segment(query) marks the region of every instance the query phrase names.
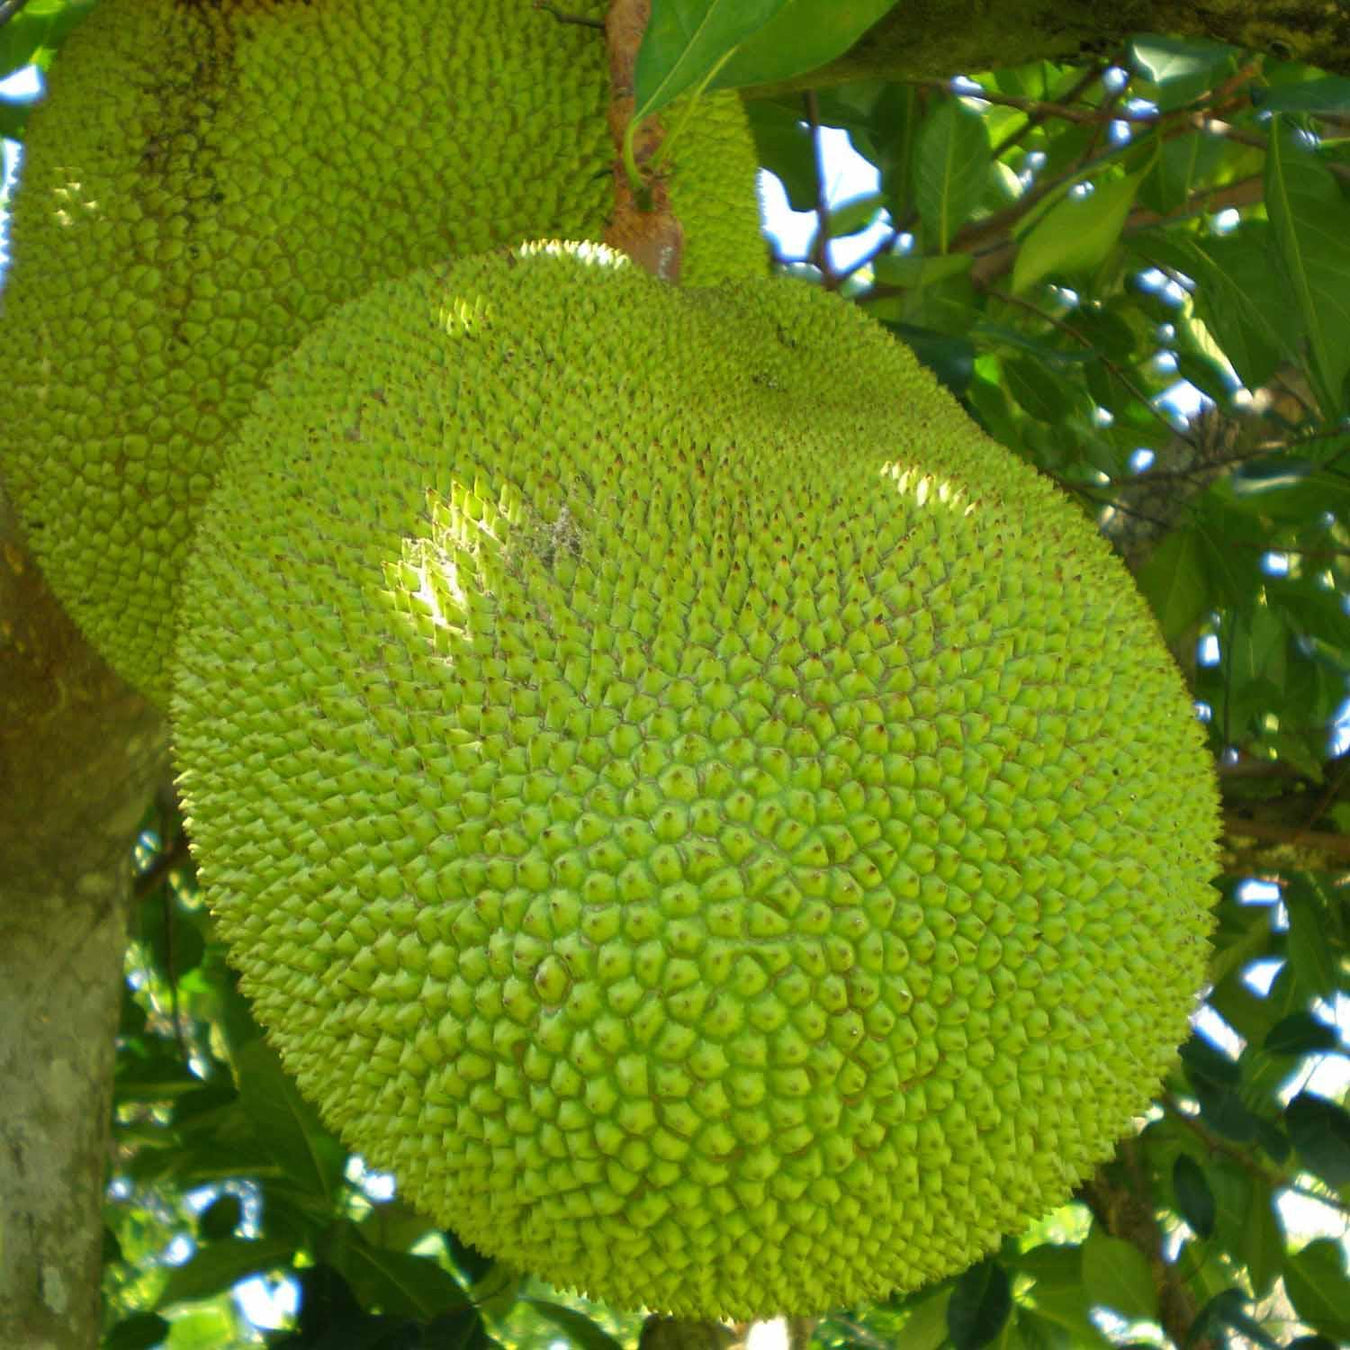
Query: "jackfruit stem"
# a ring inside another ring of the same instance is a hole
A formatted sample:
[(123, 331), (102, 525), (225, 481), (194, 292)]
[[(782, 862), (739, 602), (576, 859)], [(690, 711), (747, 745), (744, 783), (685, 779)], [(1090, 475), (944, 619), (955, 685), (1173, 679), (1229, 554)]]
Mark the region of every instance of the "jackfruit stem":
[(679, 279), (683, 255), (683, 232), (670, 207), (666, 179), (651, 172), (653, 157), (660, 150), (664, 128), (657, 118), (635, 119), (634, 81), (637, 54), (649, 18), (650, 0), (612, 0), (605, 23), (611, 86), (609, 121), (611, 137), (615, 147), (614, 184), (615, 208), (604, 234), (605, 243), (629, 256), (635, 264), (652, 275), (673, 284)]

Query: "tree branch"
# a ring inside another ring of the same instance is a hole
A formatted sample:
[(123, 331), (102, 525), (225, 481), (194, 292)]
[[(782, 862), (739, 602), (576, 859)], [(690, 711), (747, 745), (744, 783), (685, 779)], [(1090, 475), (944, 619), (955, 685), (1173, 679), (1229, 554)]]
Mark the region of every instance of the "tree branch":
[(1100, 1168), (1080, 1189), (1079, 1194), (1108, 1235), (1128, 1242), (1141, 1252), (1147, 1262), (1158, 1298), (1158, 1321), (1173, 1344), (1193, 1350), (1220, 1350), (1216, 1341), (1208, 1336), (1193, 1337), (1198, 1310), (1196, 1300), (1175, 1266), (1164, 1257), (1164, 1233), (1154, 1208), (1150, 1185), (1139, 1158), (1138, 1140), (1130, 1139), (1121, 1142), (1114, 1160)]
[(1072, 65), (1090, 64), (1121, 48), (1133, 34), (1148, 32), (1207, 39), (1287, 60), (1302, 60), (1333, 72), (1350, 73), (1350, 8), (1313, 0), (1238, 0), (1222, 5), (1196, 5), (1193, 0), (1120, 0), (1110, 5), (1094, 0), (1021, 0), (993, 6), (986, 0), (904, 0), (874, 25), (850, 51), (814, 72), (745, 90), (749, 97), (778, 97), (863, 79), (916, 80), (1020, 65), (1043, 60)]

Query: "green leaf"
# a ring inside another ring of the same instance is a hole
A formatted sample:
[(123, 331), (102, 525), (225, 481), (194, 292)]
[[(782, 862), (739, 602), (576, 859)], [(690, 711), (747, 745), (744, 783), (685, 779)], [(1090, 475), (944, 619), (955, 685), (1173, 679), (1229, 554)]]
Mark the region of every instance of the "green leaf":
[(1350, 79), (1343, 76), (1326, 76), (1296, 83), (1264, 88), (1252, 87), (1252, 101), (1264, 111), (1330, 113), (1344, 115), (1350, 112)]
[(783, 7), (787, 0), (653, 0), (649, 19), (635, 63), (635, 119), (650, 115), (685, 93), (700, 87), (748, 36), (768, 22)]
[(1343, 410), (1342, 386), (1350, 364), (1350, 261), (1343, 242), (1350, 236), (1350, 206), (1343, 198), (1333, 175), (1312, 151), (1295, 144), (1281, 114), (1276, 115), (1270, 136), (1265, 177), (1265, 201), (1285, 275), (1291, 286), (1293, 301), (1305, 325), (1311, 353), (1313, 382), (1325, 417), (1333, 418)]
[(1207, 182), (1222, 156), (1223, 145), (1220, 138), (1197, 131), (1185, 136), (1175, 137), (1160, 143), (1156, 162), (1141, 184), (1139, 196), (1142, 203), (1162, 215), (1173, 213), (1183, 206), (1200, 185)]
[(0, 78), (33, 63), (46, 35), (47, 19), (21, 11), (9, 19), (0, 30)]
[(1338, 1341), (1350, 1341), (1350, 1280), (1346, 1277), (1341, 1243), (1329, 1238), (1321, 1238), (1310, 1243), (1299, 1252), (1288, 1257), (1285, 1264), (1284, 1282), (1290, 1301), (1301, 1319), (1316, 1331)]
[(203, 1088), (203, 1080), (195, 1075), (185, 1063), (166, 1048), (156, 1045), (145, 1059), (119, 1056), (114, 1079), (115, 1098), (120, 1103), (169, 1101), (192, 1094)]
[(1268, 1297), (1282, 1271), (1285, 1254), (1285, 1235), (1272, 1186), (1267, 1182), (1253, 1179), (1251, 1206), (1248, 1217), (1246, 1242), (1239, 1259), (1247, 1268), (1255, 1296), (1260, 1300)]
[(428, 1350), (491, 1350), (501, 1344), (487, 1333), (480, 1310), (476, 1307), (469, 1305), (440, 1315), (427, 1323), (421, 1344)]
[(1148, 558), (1137, 576), (1137, 584), (1152, 608), (1166, 641), (1172, 642), (1186, 634), (1212, 606), (1211, 590), (1204, 562), (1205, 550), (1199, 531), (1190, 527), (1182, 527), (1171, 532)]
[(573, 1309), (551, 1301), (529, 1297), (519, 1301), (533, 1309), (543, 1318), (557, 1327), (575, 1344), (586, 1350), (622, 1350), (623, 1343), (616, 1339), (583, 1314)]
[(861, 35), (891, 9), (896, 0), (784, 0), (777, 13), (749, 37), (745, 39), (713, 81), (714, 88), (736, 88), (779, 81), (817, 69), (849, 50)]
[(319, 1254), (342, 1275), (367, 1310), (379, 1310), (422, 1319), (468, 1306), (469, 1300), (453, 1276), (432, 1259), (371, 1246), (353, 1223), (342, 1221), (334, 1225), (319, 1241)]
[(873, 264), (876, 280), (881, 284), (916, 289), (968, 272), (973, 259), (967, 254), (953, 254), (942, 256), (911, 253), (907, 254), (885, 254), (878, 257)]
[(1291, 1139), (1305, 1166), (1334, 1188), (1350, 1186), (1350, 1113), (1329, 1100), (1305, 1091), (1294, 1097), (1285, 1110), (1284, 1119)]
[[(22, 140), (25, 126), (33, 106), (29, 101), (21, 103), (0, 99), (0, 137), (16, 140)], [(6, 193), (0, 190), (0, 204), (5, 200)]]
[(1211, 1161), (1205, 1173), (1215, 1200), (1215, 1238), (1218, 1246), (1239, 1262), (1246, 1247), (1249, 1218), (1253, 1207), (1254, 1181), (1250, 1173), (1234, 1160), (1226, 1157), (1220, 1157)]
[(918, 1303), (909, 1310), (901, 1332), (906, 1350), (939, 1350), (946, 1343), (948, 1336), (947, 1312), (951, 1296), (951, 1288), (944, 1289)]
[(984, 191), (991, 154), (987, 127), (982, 117), (954, 98), (943, 101), (925, 118), (919, 130), (916, 168), (916, 203), (924, 226), (925, 252), (945, 254), (952, 237), (979, 204)]
[(1066, 195), (1040, 218), (1021, 243), (1014, 266), (1012, 284), (1013, 293), (1022, 293), (1052, 274), (1070, 276), (1089, 271), (1105, 260), (1116, 246), (1143, 173), (1138, 173), (1097, 183), (1091, 193), (1082, 199)]
[(1095, 1305), (1106, 1305), (1131, 1320), (1155, 1320), (1157, 1315), (1157, 1295), (1146, 1258), (1130, 1243), (1107, 1235), (1095, 1224), (1083, 1246), (1083, 1277), (1089, 1299)]
[(341, 1182), (346, 1151), (322, 1125), (314, 1108), (301, 1096), (295, 1082), (284, 1071), (274, 1051), (261, 1040), (253, 1040), (241, 1047), (234, 1056), (238, 1076), (240, 1100), (261, 1142), (277, 1160), (292, 1181), (323, 1196), (331, 1196)]
[(913, 86), (887, 84), (877, 112), (885, 117), (881, 126), (868, 129), (866, 134), (850, 133), (855, 145), (872, 159), (880, 171), (880, 180), (893, 220), (903, 220), (912, 208), (918, 161), (918, 136), (923, 120), (923, 107), (919, 91)]
[(756, 100), (748, 105), (746, 111), (761, 165), (777, 176), (783, 184), (790, 206), (797, 211), (809, 211), (815, 208), (816, 186), (816, 165), (810, 130), (796, 113), (766, 100)]
[(1221, 73), (1231, 68), (1237, 49), (1207, 39), (1179, 38), (1149, 34), (1134, 39), (1129, 43), (1132, 62), (1144, 76), (1158, 86), (1157, 100), (1160, 110), (1169, 111), (1190, 102), (1210, 90)]
[(161, 1344), (170, 1332), (170, 1323), (159, 1314), (142, 1312), (135, 1314), (114, 1326), (107, 1334), (102, 1343), (102, 1350), (148, 1350)]
[(1239, 607), (1233, 615), (1234, 628), (1229, 637), (1229, 655), (1231, 676), (1237, 686), (1265, 681), (1278, 689), (1282, 685), (1286, 671), (1286, 651), (1288, 643), (1288, 631), (1282, 617), (1267, 602), (1262, 593)]
[(1149, 263), (1187, 275), (1198, 283), (1192, 299), (1195, 311), (1247, 387), (1253, 389), (1264, 385), (1281, 362), (1297, 353), (1301, 331), (1296, 312), (1289, 306), (1287, 286), (1275, 264), (1274, 241), (1267, 221), (1244, 222), (1242, 229), (1232, 235), (1213, 237), (1185, 236), (1174, 230), (1149, 232), (1131, 240), (1132, 250)]
[(157, 1302), (161, 1308), (180, 1302), (200, 1300), (227, 1290), (250, 1276), (276, 1268), (289, 1268), (296, 1252), (288, 1241), (275, 1237), (265, 1236), (255, 1241), (232, 1238), (200, 1247), (189, 1261), (172, 1269)]
[(867, 193), (851, 199), (831, 209), (829, 213), (829, 237), (833, 239), (846, 237), (866, 229), (876, 218), (883, 208), (884, 202), (880, 193)]
[(1216, 1211), (1215, 1199), (1200, 1165), (1187, 1154), (1179, 1154), (1173, 1166), (1172, 1179), (1173, 1189), (1181, 1216), (1198, 1236), (1206, 1238), (1213, 1235)]
[(238, 1197), (231, 1194), (223, 1194), (200, 1214), (198, 1221), (198, 1231), (201, 1238), (210, 1241), (222, 1240), (231, 1236), (241, 1220), (243, 1212), (242, 1205)]
[(947, 1310), (947, 1328), (956, 1350), (976, 1350), (997, 1338), (1012, 1309), (1011, 1288), (1007, 1273), (997, 1261), (991, 1258), (980, 1262), (966, 1271), (955, 1283)]
[(0, 80), (21, 67), (36, 62), (45, 63), (53, 50), (57, 48), (92, 8), (94, 0), (30, 0), (27, 5), (0, 27)]
[(1041, 362), (1026, 357), (1006, 358), (1003, 363), (1004, 381), (1008, 391), (1025, 412), (1041, 421), (1056, 423), (1069, 412), (1071, 405), (1071, 394), (1077, 386), (1065, 380), (1062, 373), (1055, 375)]
[(1294, 977), (1299, 987), (1307, 996), (1329, 999), (1336, 990), (1338, 981), (1334, 951), (1323, 930), (1323, 908), (1313, 893), (1298, 885), (1290, 885), (1285, 888), (1285, 899), (1289, 922), (1286, 938), (1286, 947)]
[(1246, 1310), (1248, 1301), (1244, 1293), (1236, 1288), (1228, 1288), (1213, 1296), (1199, 1311), (1187, 1337), (1186, 1344), (1190, 1344), (1204, 1336), (1216, 1325), (1229, 1328), (1265, 1350), (1279, 1350), (1279, 1344)]
[(173, 1319), (168, 1346), (170, 1350), (216, 1350), (235, 1341), (238, 1328), (235, 1314), (231, 1306), (209, 1306), (190, 1310)]
[(1282, 1019), (1272, 1027), (1263, 1044), (1263, 1049), (1269, 1053), (1281, 1055), (1298, 1055), (1336, 1050), (1340, 1043), (1337, 1029), (1306, 1011), (1299, 1011)]

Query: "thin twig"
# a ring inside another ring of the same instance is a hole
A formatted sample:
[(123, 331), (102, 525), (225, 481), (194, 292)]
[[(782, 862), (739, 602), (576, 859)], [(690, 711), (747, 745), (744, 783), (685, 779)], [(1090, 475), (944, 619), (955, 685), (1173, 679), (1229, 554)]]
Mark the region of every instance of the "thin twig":
[(812, 89), (804, 94), (805, 112), (812, 140), (815, 172), (815, 211), (817, 218), (817, 228), (807, 259), (820, 270), (826, 290), (835, 290), (839, 283), (831, 268), (828, 252), (830, 237), (830, 214), (826, 187), (821, 125), (817, 93)]
[[(1020, 142), (1034, 129), (1049, 119), (1049, 112), (1038, 109), (1030, 112), (1022, 125), (1006, 135), (992, 151), (992, 158), (996, 160)], [(1070, 104), (1077, 102), (1081, 95), (1094, 83), (1101, 79), (1114, 62), (1108, 62), (1093, 67), (1083, 73), (1079, 80), (1065, 93), (1063, 101)]]

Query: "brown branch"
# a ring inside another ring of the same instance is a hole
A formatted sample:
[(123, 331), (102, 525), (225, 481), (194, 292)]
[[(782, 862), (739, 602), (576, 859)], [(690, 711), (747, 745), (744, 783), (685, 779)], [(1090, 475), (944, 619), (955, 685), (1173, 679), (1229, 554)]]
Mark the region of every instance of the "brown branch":
[(1113, 1161), (1103, 1166), (1080, 1188), (1079, 1194), (1108, 1235), (1131, 1243), (1146, 1259), (1158, 1299), (1158, 1321), (1175, 1346), (1187, 1345), (1190, 1350), (1220, 1350), (1213, 1337), (1193, 1335), (1198, 1312), (1195, 1296), (1186, 1285), (1174, 1263), (1169, 1263), (1164, 1256), (1165, 1235), (1154, 1207), (1149, 1182), (1140, 1161), (1137, 1139), (1122, 1140)]
[(840, 282), (832, 272), (828, 252), (830, 237), (830, 219), (825, 177), (824, 158), (818, 100), (815, 91), (808, 91), (804, 96), (805, 112), (812, 140), (815, 182), (815, 208), (817, 227), (807, 259), (821, 271), (825, 289), (834, 290)]
[(633, 156), (642, 182), (631, 181), (624, 153), (625, 139), (636, 109), (634, 86), (636, 59), (649, 16), (650, 0), (611, 0), (605, 28), (609, 61), (611, 92), (608, 121), (615, 152), (613, 172), (615, 207), (603, 237), (608, 245), (627, 254), (636, 265), (659, 279), (673, 284), (678, 282), (683, 258), (683, 231), (671, 208), (666, 182), (659, 173), (650, 173), (647, 168), (664, 140), (663, 124), (657, 117), (645, 117), (634, 135)]
[(1173, 1095), (1165, 1093), (1160, 1096), (1159, 1102), (1169, 1115), (1201, 1141), (1209, 1154), (1221, 1154), (1234, 1160), (1252, 1175), (1274, 1187), (1283, 1187), (1290, 1180), (1283, 1174), (1266, 1168), (1250, 1151), (1210, 1130), (1198, 1116), (1187, 1112)]
[(1289, 826), (1244, 818), (1236, 810), (1230, 809), (1224, 812), (1223, 821), (1224, 833), (1231, 839), (1247, 838), (1265, 842), (1288, 845), (1316, 854), (1321, 854), (1335, 868), (1350, 864), (1350, 836), (1296, 826)]
[(1324, 1194), (1296, 1184), (1296, 1175), (1265, 1166), (1252, 1152), (1212, 1131), (1199, 1116), (1187, 1112), (1176, 1098), (1169, 1094), (1164, 1094), (1158, 1099), (1166, 1112), (1199, 1140), (1210, 1154), (1220, 1154), (1233, 1160), (1253, 1177), (1275, 1189), (1290, 1189), (1342, 1213), (1350, 1214), (1350, 1205), (1331, 1194)]
[(851, 50), (820, 69), (750, 90), (751, 97), (772, 97), (864, 79), (903, 80), (950, 77), (959, 73), (1011, 67), (1040, 60), (1078, 67), (1120, 46), (1133, 33), (1150, 32), (1209, 39), (1248, 51), (1273, 53), (1280, 59), (1310, 62), (1332, 72), (1350, 72), (1350, 13), (1323, 0), (1262, 0), (1238, 4), (1196, 4), (1194, 0), (1132, 0), (1124, 4), (1104, 4), (1097, 0), (1021, 0), (1011, 23), (1006, 6), (990, 5), (987, 0), (905, 0), (873, 26)]
[(967, 97), (1037, 115), (1040, 120), (1055, 118), (1081, 124), (1121, 121), (1140, 124), (1157, 125), (1161, 119), (1159, 112), (1135, 113), (1107, 108), (1082, 107), (1067, 103), (1004, 94), (981, 87), (979, 91), (951, 90), (949, 80), (920, 80), (912, 82), (922, 87), (953, 93), (958, 97)]
[[(996, 160), (1020, 142), (1033, 130), (1050, 118), (1047, 111), (1031, 110), (1023, 124), (1006, 135), (992, 151), (992, 158)], [(1101, 79), (1111, 63), (1097, 63), (1084, 72), (1064, 96), (1064, 101), (1072, 105), (1094, 83)], [(1116, 63), (1123, 61), (1123, 56)]]

